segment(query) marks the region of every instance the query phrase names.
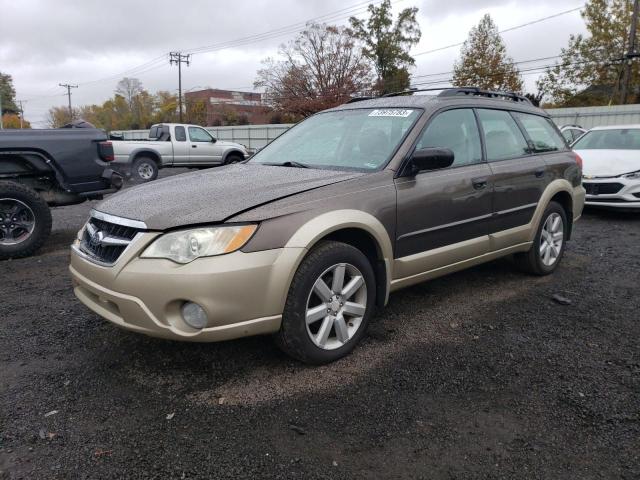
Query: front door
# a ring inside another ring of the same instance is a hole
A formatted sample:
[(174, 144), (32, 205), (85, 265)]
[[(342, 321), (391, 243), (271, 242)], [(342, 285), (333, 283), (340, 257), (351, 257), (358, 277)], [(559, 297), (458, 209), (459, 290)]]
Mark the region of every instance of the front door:
[(196, 164), (211, 165), (222, 162), (222, 158), (220, 150), (222, 150), (216, 146), (216, 141), (204, 128), (189, 126), (188, 131), (190, 146), (189, 150), (190, 164)]
[(483, 160), (480, 135), (473, 109), (455, 109), (440, 113), (431, 120), (416, 145), (416, 149), (430, 147), (448, 148), (454, 152), (454, 165), (445, 169), (421, 172), (414, 176), (396, 179), (397, 197), (396, 278), (411, 276), (480, 255), (488, 252), (488, 234), (491, 215), (492, 195), (491, 169)]

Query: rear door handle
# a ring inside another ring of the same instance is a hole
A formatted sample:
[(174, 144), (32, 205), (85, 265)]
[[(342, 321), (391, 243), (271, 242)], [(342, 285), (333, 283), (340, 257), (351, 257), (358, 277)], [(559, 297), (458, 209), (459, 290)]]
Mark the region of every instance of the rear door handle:
[(488, 183), (488, 179), (485, 177), (481, 177), (483, 178), (478, 178), (472, 179), (472, 182), (474, 189), (478, 190), (486, 188)]
[(543, 177), (545, 173), (545, 169), (543, 168), (542, 168), (535, 170), (535, 172), (534, 173), (537, 178), (541, 178)]

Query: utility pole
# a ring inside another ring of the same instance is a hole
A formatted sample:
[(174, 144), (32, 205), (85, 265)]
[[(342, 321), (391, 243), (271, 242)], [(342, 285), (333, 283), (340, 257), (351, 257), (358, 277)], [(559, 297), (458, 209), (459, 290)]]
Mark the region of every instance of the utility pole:
[(20, 100), (15, 101), (19, 104), (20, 118), (20, 129), (23, 129), (23, 119), (24, 115), (23, 108), (23, 102), (24, 101)]
[(0, 130), (4, 129), (3, 128), (3, 118), (2, 101), (2, 96), (0, 92)]
[(628, 51), (623, 60), (625, 62), (624, 66), (621, 92), (620, 99), (620, 104), (627, 104), (627, 98), (631, 83), (632, 71), (632, 65), (633, 59), (638, 57), (636, 37), (638, 18), (640, 7), (640, 0), (634, 0), (634, 5), (630, 29), (629, 32)]
[(73, 114), (71, 102), (71, 88), (78, 88), (78, 85), (64, 84), (59, 84), (59, 87), (60, 86), (67, 89), (68, 103), (69, 114), (70, 122), (74, 121), (73, 120)]
[(190, 63), (190, 54), (183, 54), (180, 52), (170, 52), (170, 64), (177, 64), (179, 73), (179, 120), (181, 124), (183, 121), (182, 94), (181, 81), (181, 67), (182, 63), (186, 63), (188, 67)]

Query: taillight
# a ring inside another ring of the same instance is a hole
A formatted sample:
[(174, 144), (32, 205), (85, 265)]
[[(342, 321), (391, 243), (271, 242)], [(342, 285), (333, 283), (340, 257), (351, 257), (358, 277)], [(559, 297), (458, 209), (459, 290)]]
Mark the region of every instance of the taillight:
[(115, 160), (114, 152), (112, 143), (108, 141), (99, 143), (99, 153), (101, 158), (106, 162), (110, 162)]
[(583, 161), (582, 159), (577, 153), (573, 152), (577, 164), (580, 168), (582, 171), (583, 167)]

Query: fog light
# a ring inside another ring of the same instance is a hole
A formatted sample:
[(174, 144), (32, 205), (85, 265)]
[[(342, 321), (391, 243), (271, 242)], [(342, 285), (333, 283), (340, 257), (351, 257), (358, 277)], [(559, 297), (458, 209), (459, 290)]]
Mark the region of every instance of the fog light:
[(206, 313), (202, 307), (196, 303), (190, 302), (185, 302), (181, 308), (182, 317), (187, 324), (193, 328), (197, 329), (201, 329), (205, 327), (208, 323), (208, 319)]

